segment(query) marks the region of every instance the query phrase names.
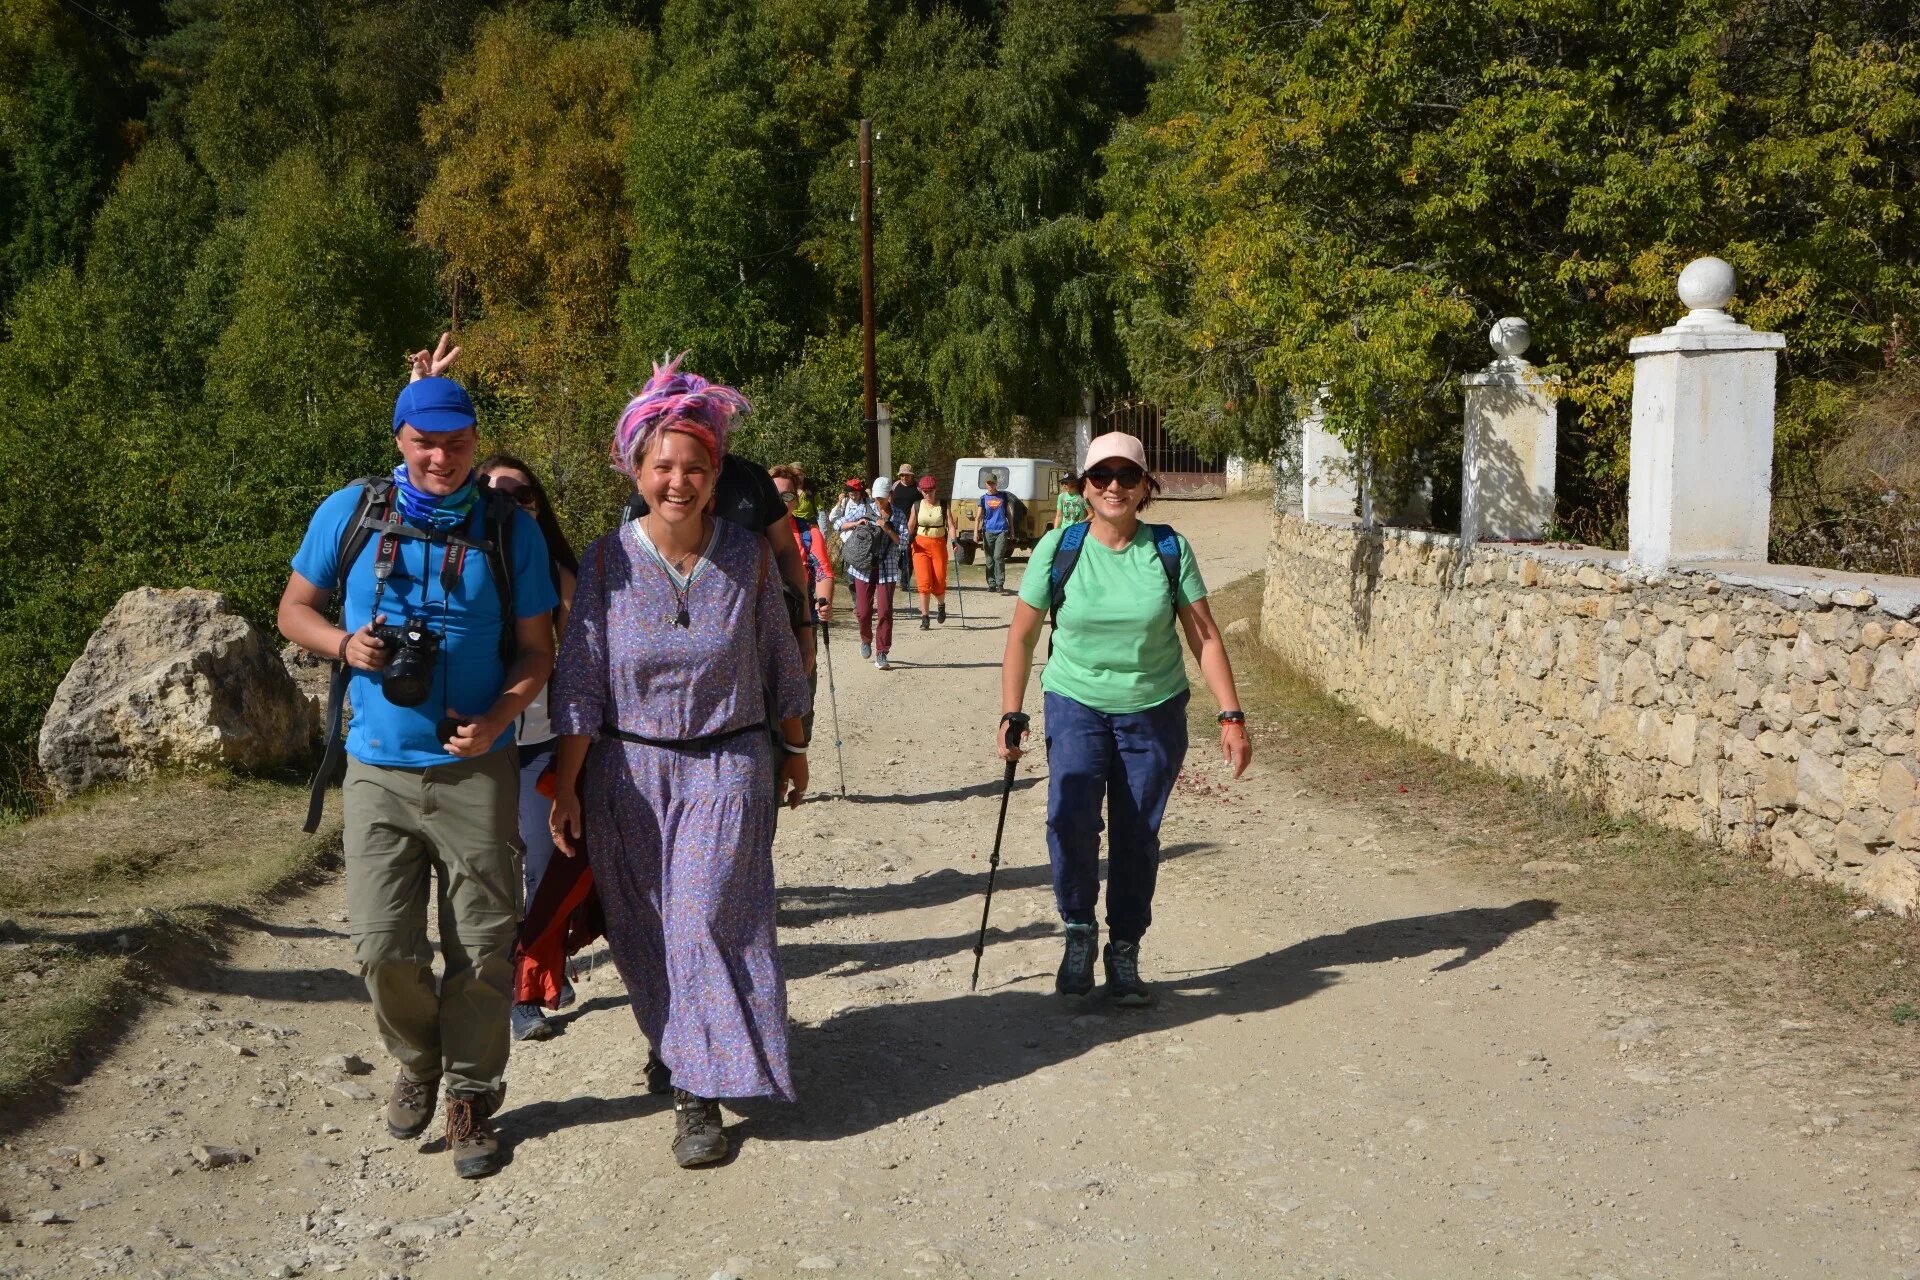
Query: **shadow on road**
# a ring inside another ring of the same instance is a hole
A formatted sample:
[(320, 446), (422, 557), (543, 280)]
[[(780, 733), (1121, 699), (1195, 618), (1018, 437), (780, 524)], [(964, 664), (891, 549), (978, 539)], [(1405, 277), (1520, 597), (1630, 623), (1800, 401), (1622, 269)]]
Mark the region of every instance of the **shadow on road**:
[[(977, 930), (958, 935), (936, 938), (847, 943), (798, 943), (780, 947), (782, 968), (788, 981), (824, 974), (840, 979), (858, 978), (893, 968), (961, 954), (970, 954), (978, 936)], [(1060, 930), (1053, 923), (1032, 922), (1006, 929), (988, 927), (987, 945), (1053, 936)]]
[[(909, 881), (867, 886), (819, 885), (786, 886), (780, 889), (777, 924), (780, 929), (802, 928), (827, 919), (938, 906), (985, 894), (990, 843), (983, 845), (976, 872), (945, 868), (920, 875)], [(996, 893), (1051, 885), (1051, 869), (1046, 863), (1011, 866), (1003, 862), (995, 881)], [(1201, 853), (1219, 852), (1211, 842), (1192, 841), (1166, 846), (1161, 853), (1161, 863)], [(793, 949), (793, 944), (782, 944), (782, 954)], [(1103, 858), (1101, 876), (1104, 884), (1105, 862)]]
[[(851, 793), (843, 798), (848, 802), (858, 804), (910, 804), (953, 801), (984, 797), (998, 797), (1005, 783), (1000, 780), (993, 780), (941, 791), (912, 794), (870, 795)], [(1026, 791), (1044, 780), (1041, 775), (1016, 778), (1013, 791)]]
[[(1515, 934), (1553, 917), (1557, 903), (1533, 898), (1500, 908), (1479, 908), (1382, 921), (1311, 939), (1231, 966), (1155, 984), (1161, 1002), (1150, 1011), (1116, 1011), (1094, 1001), (1065, 1001), (1049, 992), (1022, 990), (862, 1007), (794, 1032), (792, 1049), (800, 1106), (745, 1099), (734, 1107), (752, 1122), (743, 1133), (765, 1141), (828, 1141), (868, 1133), (975, 1091), (998, 1086), (1073, 1059), (1100, 1043), (1119, 1043), (1146, 1032), (1190, 1025), (1217, 1017), (1255, 1015), (1287, 1007), (1336, 983), (1342, 968), (1460, 949), (1463, 954), (1437, 967), (1450, 970), (1483, 957)], [(1065, 1015), (1085, 1013), (1107, 1015), (1093, 1021)]]

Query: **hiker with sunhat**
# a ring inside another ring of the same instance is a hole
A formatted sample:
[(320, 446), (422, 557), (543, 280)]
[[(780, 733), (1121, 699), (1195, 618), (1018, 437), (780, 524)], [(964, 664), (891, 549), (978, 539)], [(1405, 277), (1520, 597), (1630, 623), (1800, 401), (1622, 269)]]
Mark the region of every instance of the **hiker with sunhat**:
[(875, 486), (880, 496), (871, 495), (859, 480), (848, 480), (848, 493), (837, 512), (836, 527), (840, 533), (847, 575), (851, 580), (862, 658), (871, 657), (877, 669), (889, 671), (893, 634), (895, 594), (899, 578), (898, 539), (886, 506), (884, 476)]
[(1035, 547), (1017, 601), (1002, 664), (1002, 719), (994, 731), (995, 751), (1003, 761), (1017, 761), (1024, 749), (1004, 742), (1007, 719), (1022, 711), (1036, 641), (1049, 614), (1056, 624), (1042, 683), (1049, 780), (1047, 834), (1056, 904), (1065, 926), (1065, 948), (1055, 990), (1074, 997), (1091, 992), (1098, 927), (1100, 833), (1106, 828), (1108, 844), (1106, 994), (1118, 1005), (1150, 1005), (1154, 996), (1139, 976), (1140, 943), (1149, 925), (1159, 859), (1161, 820), (1188, 747), (1189, 684), (1180, 647), (1182, 632), (1219, 707), (1221, 757), (1239, 777), (1252, 754), (1224, 640), (1211, 615), (1194, 549), (1172, 528), (1140, 519), (1160, 489), (1137, 438), (1113, 432), (1091, 442), (1084, 460), (1083, 478), (1090, 519), (1050, 530)]
[(937, 480), (930, 474), (920, 478), (917, 486), (918, 496), (909, 508), (906, 522), (916, 578), (922, 597), (921, 630), (929, 629), (936, 610), (938, 623), (945, 624), (950, 529), (946, 505), (937, 496)]

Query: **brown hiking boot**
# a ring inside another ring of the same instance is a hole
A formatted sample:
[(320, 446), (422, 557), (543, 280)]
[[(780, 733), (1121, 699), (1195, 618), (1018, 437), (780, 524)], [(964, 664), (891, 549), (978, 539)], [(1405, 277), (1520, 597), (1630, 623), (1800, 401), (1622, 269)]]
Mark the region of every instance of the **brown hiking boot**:
[(447, 1099), (447, 1122), (446, 1145), (453, 1159), (456, 1175), (464, 1179), (487, 1177), (499, 1167), (500, 1144), (498, 1134), (491, 1121), (489, 1101), (450, 1093)]
[(724, 1159), (728, 1153), (728, 1142), (724, 1134), (720, 1108), (714, 1100), (701, 1098), (680, 1089), (674, 1089), (674, 1104), (676, 1119), (676, 1132), (672, 1150), (677, 1163), (684, 1169), (712, 1163)]
[(397, 1139), (410, 1140), (417, 1137), (424, 1131), (434, 1115), (439, 1081), (413, 1081), (403, 1070), (398, 1073), (385, 1108), (385, 1121), (390, 1134)]

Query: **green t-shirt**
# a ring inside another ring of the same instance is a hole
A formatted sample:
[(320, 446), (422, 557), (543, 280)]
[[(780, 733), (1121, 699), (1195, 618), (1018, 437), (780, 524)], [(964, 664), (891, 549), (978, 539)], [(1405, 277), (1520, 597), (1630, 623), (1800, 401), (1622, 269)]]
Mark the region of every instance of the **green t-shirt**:
[[(1066, 589), (1041, 687), (1108, 714), (1131, 713), (1158, 706), (1188, 689), (1178, 621), (1169, 601), (1167, 576), (1144, 521), (1127, 547), (1119, 552), (1100, 544), (1090, 530)], [(1021, 586), (1020, 600), (1044, 612), (1050, 607), (1050, 570), (1063, 528), (1047, 532), (1034, 549)], [(1190, 545), (1180, 537), (1180, 602), (1191, 605), (1208, 595)]]
[(1056, 508), (1061, 516), (1062, 525), (1076, 523), (1088, 518), (1089, 508), (1087, 499), (1080, 495), (1070, 492), (1063, 492), (1057, 497)]

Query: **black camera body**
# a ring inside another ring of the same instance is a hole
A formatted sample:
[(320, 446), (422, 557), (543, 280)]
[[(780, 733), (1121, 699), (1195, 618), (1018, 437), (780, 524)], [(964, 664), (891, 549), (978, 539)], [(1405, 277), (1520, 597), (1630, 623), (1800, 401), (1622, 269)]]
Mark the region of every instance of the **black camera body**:
[(400, 625), (373, 625), (370, 629), (372, 636), (386, 646), (391, 655), (382, 677), (384, 697), (395, 706), (412, 707), (424, 703), (430, 692), (442, 637), (430, 630), (424, 618), (410, 616)]

